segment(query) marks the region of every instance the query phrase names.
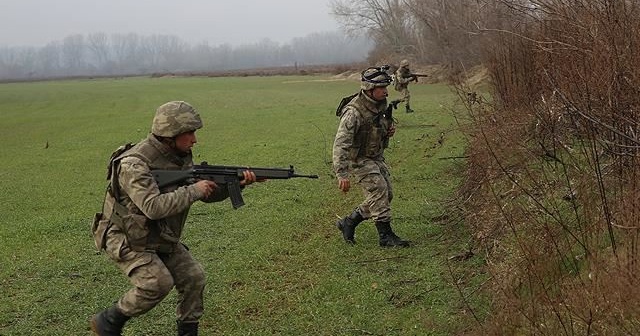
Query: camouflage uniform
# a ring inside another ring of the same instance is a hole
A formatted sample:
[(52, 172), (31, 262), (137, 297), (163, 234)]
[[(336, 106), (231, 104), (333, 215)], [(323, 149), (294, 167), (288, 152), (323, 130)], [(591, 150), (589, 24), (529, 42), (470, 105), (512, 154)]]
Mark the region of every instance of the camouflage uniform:
[(409, 68), (409, 63), (407, 60), (403, 60), (400, 65), (395, 74), (395, 82), (394, 89), (399, 92), (402, 96), (402, 100), (406, 105), (406, 113), (414, 112), (410, 107), (410, 93), (408, 87), (411, 81), (415, 80), (415, 78), (411, 76), (411, 72)]
[(393, 124), (391, 120), (382, 116), (387, 108), (387, 99), (375, 101), (370, 94), (375, 87), (385, 87), (390, 84), (391, 80), (384, 67), (367, 69), (363, 72), (361, 90), (342, 110), (341, 118), (335, 138), (333, 148), (333, 165), (335, 173), (338, 179), (352, 179), (361, 186), (364, 196), (364, 201), (349, 215), (340, 220), (336, 224), (343, 234), (343, 238), (349, 243), (355, 243), (354, 236), (356, 226), (366, 219), (372, 218), (380, 234), (380, 246), (408, 246), (408, 242), (402, 240), (394, 234), (390, 227), (391, 217), (390, 203), (393, 197), (392, 187), (389, 170), (384, 161), (384, 149), (388, 147), (390, 134)]
[(158, 304), (175, 287), (178, 294), (178, 303), (176, 312), (178, 323), (196, 323), (203, 314), (203, 292), (205, 284), (205, 275), (202, 266), (195, 260), (180, 240), (190, 206), (199, 199), (208, 202), (224, 200), (228, 195), (225, 188), (217, 188), (206, 200), (203, 193), (193, 184), (179, 187), (173, 186), (159, 189), (150, 170), (184, 170), (193, 166), (191, 153), (179, 153), (157, 137), (173, 137), (178, 134), (195, 130), (202, 126), (199, 116), (191, 106), (183, 102), (170, 102), (159, 108), (154, 119), (152, 134), (131, 148), (122, 148), (112, 156), (110, 171), (111, 184), (106, 195), (102, 213), (97, 214), (93, 230), (97, 248), (103, 249), (129, 279), (133, 287), (120, 298), (114, 308), (128, 318), (144, 314)]
[(390, 202), (393, 197), (391, 183), (389, 179), (389, 170), (384, 161), (384, 150), (388, 145), (387, 131), (392, 123), (387, 119), (378, 117), (386, 108), (387, 100), (376, 102), (361, 91), (344, 109), (335, 139), (333, 149), (333, 160), (336, 176), (343, 178), (348, 178), (350, 173), (356, 182), (362, 186), (364, 192), (365, 200), (358, 207), (359, 213), (366, 218), (371, 218), (375, 221), (391, 221), (391, 216)]

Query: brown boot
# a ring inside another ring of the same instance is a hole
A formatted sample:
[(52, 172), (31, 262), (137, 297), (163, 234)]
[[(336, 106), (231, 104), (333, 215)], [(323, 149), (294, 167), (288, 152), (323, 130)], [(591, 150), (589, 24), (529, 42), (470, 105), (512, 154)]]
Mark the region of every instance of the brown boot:
[(114, 306), (95, 315), (93, 317), (91, 321), (91, 329), (96, 335), (101, 336), (122, 336), (122, 329), (124, 325), (131, 317), (125, 315), (118, 310), (115, 305)]

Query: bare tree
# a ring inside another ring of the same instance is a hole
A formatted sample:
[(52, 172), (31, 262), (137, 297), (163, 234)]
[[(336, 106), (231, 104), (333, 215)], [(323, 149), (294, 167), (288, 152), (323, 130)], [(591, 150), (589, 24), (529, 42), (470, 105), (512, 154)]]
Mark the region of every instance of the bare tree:
[(63, 66), (61, 50), (61, 46), (59, 42), (52, 42), (49, 43), (38, 51), (38, 65), (36, 69), (38, 77), (47, 78), (45, 77), (56, 76), (61, 75)]
[(331, 4), (333, 14), (338, 20), (346, 31), (352, 34), (356, 33), (359, 34), (365, 33), (371, 36), (377, 43), (390, 48), (395, 52), (400, 53), (415, 52), (416, 48), (416, 41), (412, 29), (413, 20), (407, 11), (407, 7), (402, 0), (334, 0)]
[(122, 73), (131, 72), (138, 73), (140, 60), (138, 56), (140, 47), (140, 39), (138, 35), (132, 33), (130, 34), (115, 34), (111, 36), (111, 44), (115, 58), (114, 60), (118, 68), (118, 72)]
[(477, 64), (480, 60), (478, 53), (482, 41), (477, 32), (477, 22), (485, 22), (489, 15), (487, 1), (481, 0), (472, 1), (466, 0), (407, 0), (407, 5), (416, 19), (416, 33), (420, 38), (418, 39), (419, 53), (423, 59), (437, 63), (452, 63), (461, 62), (471, 64)]
[(87, 40), (87, 47), (92, 53), (94, 57), (97, 69), (101, 69), (106, 66), (107, 62), (109, 58), (109, 47), (108, 38), (106, 34), (102, 33), (96, 33), (88, 35)]
[(140, 39), (139, 47), (137, 52), (141, 57), (140, 63), (144, 64), (145, 68), (149, 69), (153, 71), (173, 69), (173, 71), (182, 69), (184, 56), (188, 51), (188, 45), (176, 36), (166, 35), (152, 35), (152, 36)]
[(62, 50), (63, 58), (65, 65), (66, 69), (71, 72), (71, 74), (75, 75), (79, 74), (82, 70), (84, 65), (84, 36), (79, 34), (74, 34), (76, 35), (71, 35), (64, 38), (62, 44)]

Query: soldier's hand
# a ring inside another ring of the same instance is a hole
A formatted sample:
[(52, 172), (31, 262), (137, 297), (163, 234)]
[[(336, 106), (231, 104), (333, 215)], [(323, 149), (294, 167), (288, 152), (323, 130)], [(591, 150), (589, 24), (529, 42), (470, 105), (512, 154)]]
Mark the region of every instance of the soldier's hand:
[(203, 198), (205, 198), (209, 197), (218, 186), (215, 182), (207, 180), (201, 180), (197, 182), (196, 181), (195, 186), (204, 196)]
[(250, 170), (244, 170), (243, 173), (244, 177), (242, 181), (241, 180), (240, 185), (245, 186), (249, 185), (255, 182), (262, 182), (266, 181), (263, 179), (259, 180), (258, 181), (254, 172)]
[(350, 180), (347, 178), (338, 178), (338, 183), (340, 190), (341, 190), (346, 193), (347, 192), (349, 191), (350, 187)]
[(388, 128), (387, 132), (387, 136), (389, 137), (391, 137), (395, 134), (396, 128), (394, 124), (390, 124), (392, 125)]

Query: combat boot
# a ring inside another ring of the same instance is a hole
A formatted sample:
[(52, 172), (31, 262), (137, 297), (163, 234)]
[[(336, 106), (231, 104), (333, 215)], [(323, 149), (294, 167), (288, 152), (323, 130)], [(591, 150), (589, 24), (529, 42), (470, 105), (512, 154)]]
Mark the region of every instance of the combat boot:
[(379, 245), (382, 247), (409, 247), (409, 241), (404, 240), (397, 236), (392, 230), (389, 222), (384, 222), (376, 221), (375, 223), (379, 236)]
[(91, 329), (96, 335), (101, 336), (122, 336), (122, 329), (124, 325), (131, 317), (125, 315), (118, 310), (115, 305), (93, 316), (91, 322)]
[(198, 322), (187, 322), (177, 321), (177, 326), (178, 336), (197, 336), (198, 334)]
[(411, 109), (409, 104), (407, 104), (406, 107), (406, 113), (412, 113), (415, 111)]
[(342, 219), (339, 219), (336, 223), (337, 228), (341, 231), (344, 239), (347, 243), (351, 244), (355, 244), (355, 238), (354, 240), (355, 230), (356, 226), (366, 219), (359, 213), (358, 209), (355, 209), (351, 214)]

